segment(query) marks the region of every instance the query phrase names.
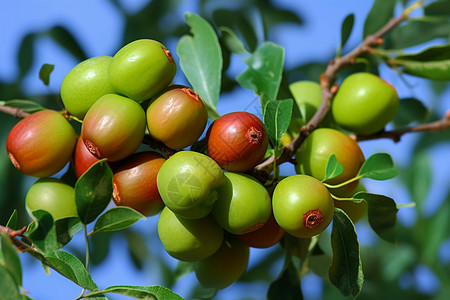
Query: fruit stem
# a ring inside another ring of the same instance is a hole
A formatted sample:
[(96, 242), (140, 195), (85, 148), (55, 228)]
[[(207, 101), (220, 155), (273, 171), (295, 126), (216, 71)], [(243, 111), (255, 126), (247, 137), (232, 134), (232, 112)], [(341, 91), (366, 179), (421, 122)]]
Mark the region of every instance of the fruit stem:
[(334, 185), (326, 183), (322, 183), (328, 188), (339, 188), (344, 186), (348, 184), (358, 180), (362, 178), (362, 176), (358, 176), (360, 175), (357, 176), (346, 181), (339, 184)]

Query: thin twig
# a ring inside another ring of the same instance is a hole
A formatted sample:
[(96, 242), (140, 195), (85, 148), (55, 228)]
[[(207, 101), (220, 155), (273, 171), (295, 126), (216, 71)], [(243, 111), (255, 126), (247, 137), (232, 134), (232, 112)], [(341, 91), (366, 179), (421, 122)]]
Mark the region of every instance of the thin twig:
[(2, 112), (10, 115), (16, 118), (21, 119), (26, 117), (30, 115), (30, 113), (26, 112), (23, 110), (19, 108), (13, 107), (12, 106), (0, 105), (0, 112)]
[(281, 155), (277, 158), (273, 155), (268, 159), (256, 167), (257, 170), (266, 172), (270, 174), (273, 170), (274, 160), (276, 160), (276, 166), (291, 160), (296, 151), (311, 132), (317, 128), (331, 108), (331, 102), (338, 88), (333, 85), (338, 72), (346, 67), (353, 65), (358, 57), (364, 54), (371, 52), (372, 48), (383, 43), (382, 37), (393, 29), (406, 19), (413, 8), (416, 8), (418, 4), (413, 4), (410, 8), (406, 9), (399, 17), (391, 19), (388, 23), (375, 33), (366, 37), (360, 45), (352, 51), (344, 56), (335, 59), (330, 61), (325, 71), (320, 78), (320, 82), (322, 89), (322, 99), (320, 107), (308, 123), (301, 128), (298, 136), (293, 139), (290, 144), (283, 148)]

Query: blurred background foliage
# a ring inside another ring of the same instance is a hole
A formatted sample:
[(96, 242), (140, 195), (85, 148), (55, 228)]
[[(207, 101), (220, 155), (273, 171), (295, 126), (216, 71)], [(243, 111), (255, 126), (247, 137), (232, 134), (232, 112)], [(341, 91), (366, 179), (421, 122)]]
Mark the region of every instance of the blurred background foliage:
[[(362, 146), (368, 158), (370, 151), (387, 152), (399, 159), (400, 176), (382, 186), (367, 184), (368, 191), (388, 194), (400, 203), (416, 202), (416, 208), (402, 208), (396, 229), (398, 240), (394, 245), (376, 238), (364, 220), (356, 225), (360, 240), (365, 280), (360, 299), (378, 299), (385, 297), (396, 299), (450, 299), (450, 175), (449, 151), (450, 130), (437, 133), (416, 133), (403, 139), (398, 146), (389, 141), (374, 141)], [(183, 18), (183, 9), (187, 7), (209, 21), (217, 31), (223, 26), (230, 28), (240, 37), (248, 50), (253, 51), (265, 40), (280, 42), (279, 31), (300, 32), (305, 25), (305, 16), (289, 6), (289, 1), (254, 0), (242, 1), (201, 0), (197, 1), (171, 0), (158, 0), (146, 1), (139, 10), (129, 11), (123, 1), (112, 0), (108, 3), (113, 6), (123, 20), (123, 31), (108, 34), (121, 35), (119, 44), (104, 55), (113, 55), (120, 46), (139, 38), (152, 38), (160, 41), (174, 49), (178, 38), (190, 32)], [(96, 234), (92, 239), (92, 270), (100, 274), (107, 258), (118, 244), (127, 245), (128, 256), (138, 274), (151, 267), (152, 277), (159, 281), (147, 284), (165, 284), (187, 298), (207, 299), (216, 293), (200, 288), (192, 277), (184, 276), (192, 270), (189, 264), (178, 264), (159, 248), (154, 219), (121, 232)], [(36, 60), (36, 47), (44, 39), (49, 39), (72, 57), (73, 65), (89, 57), (89, 50), (81, 43), (77, 30), (59, 22), (43, 30), (29, 32), (22, 37), (15, 62), (19, 71), (15, 80), (0, 81), (0, 100), (21, 99), (33, 100), (48, 108), (62, 109), (58, 93), (49, 88), (46, 92), (29, 95), (25, 79), (36, 66), (52, 62)], [(400, 26), (386, 36), (383, 48), (390, 51), (406, 48), (417, 50), (425, 43), (448, 44), (450, 29), (450, 1), (434, 1), (423, 10), (427, 17), (419, 16)], [(217, 299), (258, 299), (267, 292), (270, 283), (277, 278), (284, 260), (283, 247), (277, 246), (263, 251), (254, 250), (255, 258), (239, 283), (217, 294)], [(15, 208), (19, 212), (20, 224), (28, 224), (29, 220), (24, 208), (25, 193), (35, 179), (20, 174), (10, 163), (4, 145), (0, 150), (0, 224), (4, 225)], [(392, 126), (401, 127), (427, 122), (441, 118), (449, 107), (449, 82), (432, 81), (426, 84), (428, 99), (419, 99), (418, 107), (405, 106), (406, 115), (398, 115)], [(306, 299), (336, 299), (345, 298), (326, 280), (319, 277), (326, 269), (331, 256), (324, 245), (324, 252), (314, 256), (310, 263), (311, 270), (302, 276), (302, 287)], [(287, 85), (298, 80), (317, 80), (337, 51), (336, 47), (320, 60), (287, 60), (281, 93), (288, 94)], [(365, 36), (378, 29), (405, 6), (409, 1), (370, 1), (373, 5), (363, 28), (358, 29), (361, 35), (342, 50), (347, 51)], [(339, 74), (339, 80), (353, 72), (364, 70), (397, 78), (406, 88), (399, 92), (403, 98), (417, 98), (417, 94), (409, 84), (411, 77), (386, 70), (386, 66), (378, 56), (368, 54), (363, 61)], [(229, 52), (222, 41), (224, 61), (222, 93), (233, 95), (238, 88), (236, 81), (236, 55)], [(12, 116), (3, 114), (0, 119), (0, 144), (5, 145), (7, 134), (18, 120)], [(68, 250), (80, 257), (84, 255), (82, 244), (70, 243)], [(291, 44), (291, 47), (307, 47), (314, 51), (314, 44)], [(321, 239), (325, 245), (329, 234), (325, 233)], [(179, 69), (177, 81), (184, 81)], [(179, 277), (189, 284), (178, 284)], [(317, 9), (329, 9), (317, 3)], [(336, 28), (342, 24), (331, 24)], [(38, 80), (38, 74), (31, 74)], [(241, 99), (249, 102), (253, 99)], [(238, 290), (234, 295), (231, 290)]]

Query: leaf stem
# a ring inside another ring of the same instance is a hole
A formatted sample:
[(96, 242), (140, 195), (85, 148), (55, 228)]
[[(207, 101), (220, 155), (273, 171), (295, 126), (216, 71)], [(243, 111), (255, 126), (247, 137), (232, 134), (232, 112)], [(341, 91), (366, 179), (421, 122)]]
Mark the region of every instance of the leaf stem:
[(357, 176), (346, 181), (339, 184), (334, 185), (326, 183), (322, 183), (328, 188), (339, 188), (344, 186), (348, 184), (358, 180), (362, 178), (362, 176), (358, 176), (360, 175)]

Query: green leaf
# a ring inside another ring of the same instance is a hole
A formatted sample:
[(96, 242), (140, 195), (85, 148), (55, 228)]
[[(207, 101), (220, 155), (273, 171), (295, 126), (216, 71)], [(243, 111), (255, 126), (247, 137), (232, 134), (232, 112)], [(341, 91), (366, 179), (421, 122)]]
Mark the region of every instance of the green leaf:
[(56, 235), (57, 241), (59, 244), (59, 248), (63, 247), (65, 245), (70, 242), (75, 233), (76, 233), (82, 229), (82, 226), (79, 218), (77, 217), (68, 217), (70, 218), (65, 218), (56, 220), (54, 224), (55, 228)]
[(175, 281), (188, 274), (194, 272), (194, 268), (195, 264), (196, 263), (192, 262), (178, 261), (176, 268), (174, 272)]
[(32, 224), (34, 225), (28, 227), (28, 236), (35, 246), (44, 252), (55, 250), (60, 248), (60, 246), (57, 242), (56, 232), (55, 230), (53, 217), (47, 211), (41, 210), (36, 210), (32, 212), (32, 214), (35, 220)]
[(276, 100), (268, 101), (263, 109), (264, 124), (265, 124), (271, 143), (276, 150), (280, 144), (280, 141), (282, 137), (286, 132), (289, 126), (291, 118), (293, 105), (293, 99), (287, 99), (285, 100)]
[(0, 101), (0, 105), (5, 106), (7, 106), (19, 108), (25, 111), (25, 112), (32, 113), (41, 110), (46, 109), (38, 103), (30, 100), (15, 99), (11, 99), (11, 100)]
[(34, 57), (34, 44), (36, 36), (34, 33), (30, 33), (25, 36), (22, 41), (18, 52), (18, 62), (20, 73), (20, 77), (23, 78), (30, 70), (33, 65)]
[(2, 265), (0, 265), (0, 291), (1, 299), (4, 300), (16, 300), (21, 298), (18, 287), (14, 279), (9, 271)]
[(22, 269), (20, 260), (17, 252), (11, 241), (5, 234), (1, 233), (0, 236), (0, 266), (2, 266), (8, 270), (15, 282), (17, 286), (22, 286)]
[(113, 174), (105, 160), (100, 160), (91, 166), (77, 181), (75, 185), (75, 200), (77, 205), (77, 209), (80, 219), (83, 224), (88, 224), (95, 220), (100, 215), (110, 202), (113, 190), (112, 183)]
[(426, 121), (430, 114), (430, 110), (427, 109), (422, 102), (414, 98), (407, 98), (399, 100), (399, 107), (397, 112), (394, 118), (393, 122), (396, 128), (403, 128), (407, 126), (413, 122), (418, 122), (420, 123)]
[(398, 211), (397, 205), (394, 200), (384, 195), (372, 194), (365, 192), (359, 192), (353, 196), (353, 200), (365, 200), (368, 204), (368, 220), (370, 225), (375, 232), (383, 239), (390, 242), (395, 242), (396, 238), (393, 230), (396, 223), (396, 215)]
[(78, 61), (82, 61), (88, 58), (87, 57), (84, 51), (79, 44), (71, 32), (64, 27), (59, 25), (52, 28), (48, 31), (48, 35), (61, 46), (74, 56)]
[(252, 90), (260, 97), (261, 107), (265, 107), (267, 101), (275, 100), (280, 86), (284, 61), (284, 48), (271, 42), (265, 42), (254, 52), (247, 58), (243, 61), (247, 64), (248, 68), (237, 77), (238, 83), (244, 88)]
[(39, 72), (39, 77), (43, 83), (47, 86), (49, 85), (50, 79), (50, 75), (54, 69), (54, 65), (50, 64), (43, 64)]
[(138, 220), (147, 218), (145, 216), (133, 209), (128, 207), (122, 206), (118, 206), (110, 209), (101, 215), (99, 217), (95, 224), (93, 232), (95, 233), (105, 231), (115, 231), (127, 228), (137, 222)]
[(191, 28), (192, 36), (188, 35), (184, 35), (177, 44), (176, 51), (180, 61), (180, 65), (186, 78), (205, 103), (208, 109), (208, 115), (211, 120), (216, 120), (219, 116), (216, 110), (220, 92), (222, 68), (223, 63), (220, 45), (216, 33), (210, 24), (201, 17), (195, 14), (186, 13), (185, 18), (187, 23)]
[(131, 297), (137, 299), (144, 299), (167, 300), (183, 300), (183, 298), (175, 293), (169, 289), (161, 286), (135, 286), (119, 285), (115, 285), (117, 286), (112, 286), (105, 289), (99, 292), (106, 293), (114, 293)]
[(363, 284), (364, 278), (362, 269), (362, 265), (358, 240), (353, 223), (345, 213), (340, 208), (335, 208), (335, 213), (334, 213), (331, 237), (331, 242), (333, 254), (332, 261), (329, 271), (329, 278), (332, 284), (336, 286), (340, 290), (343, 295), (347, 296), (351, 295), (355, 298), (360, 292)]
[(397, 176), (398, 172), (393, 163), (393, 161), (390, 155), (386, 153), (375, 153), (368, 158), (363, 164), (358, 174), (359, 177), (368, 178), (376, 180), (385, 180), (390, 179)]
[(445, 16), (449, 17), (450, 15), (450, 0), (444, 0), (440, 1), (432, 2), (430, 4), (424, 7), (424, 15), (429, 16)]
[(363, 38), (366, 38), (368, 35), (376, 33), (380, 29), (394, 16), (394, 12), (396, 1), (390, 0), (375, 0), (369, 13), (365, 21), (363, 32)]
[(338, 50), (338, 55), (336, 56), (340, 56), (341, 51), (344, 47), (347, 41), (350, 36), (353, 29), (353, 28), (355, 17), (353, 13), (347, 15), (342, 24), (341, 29), (341, 37), (340, 44)]
[(7, 222), (6, 227), (10, 228), (14, 230), (17, 230), (18, 228), (18, 214), (16, 209), (14, 209), (14, 210)]
[(402, 49), (407, 48), (431, 41), (432, 40), (440, 38), (448, 39), (449, 34), (450, 30), (450, 23), (447, 19), (440, 22), (425, 22), (425, 20), (411, 20), (402, 26), (399, 26), (393, 29), (389, 35), (388, 45), (390, 49)]
[(322, 181), (323, 182), (329, 179), (335, 178), (336, 177), (340, 175), (344, 171), (343, 167), (337, 160), (336, 156), (333, 153), (328, 159), (325, 172), (325, 175)]
[(288, 263), (286, 263), (278, 278), (270, 284), (267, 295), (267, 300), (276, 300), (280, 299), (287, 300), (299, 300), (303, 299), (303, 295), (301, 290), (300, 279), (297, 269), (290, 258)]
[(412, 199), (412, 201), (416, 203), (417, 207), (417, 211), (419, 215), (423, 215), (425, 211), (426, 201), (427, 197), (430, 192), (432, 181), (432, 172), (430, 158), (428, 151), (419, 151), (414, 154), (409, 164), (406, 168), (402, 173), (404, 179)]
[(60, 250), (54, 250), (56, 251), (49, 252), (44, 255), (45, 259), (52, 265), (49, 266), (56, 270), (61, 274), (75, 283), (80, 286), (89, 290), (94, 291), (98, 291), (98, 287), (96, 285), (92, 280), (91, 277), (83, 264), (78, 258), (71, 254), (67, 252)]
[(247, 54), (248, 52), (241, 40), (239, 39), (234, 31), (229, 28), (225, 26), (222, 26), (219, 28), (221, 33), (220, 39), (222, 42), (227, 48), (227, 49), (233, 53), (238, 54)]
[[(122, 232), (126, 235), (125, 236), (127, 241), (129, 253), (131, 259), (135, 266), (141, 271), (146, 264), (152, 255), (149, 249), (147, 244), (146, 237), (139, 233), (129, 229)], [(172, 277), (172, 271), (170, 271), (171, 275)]]
[(391, 65), (400, 66), (402, 71), (408, 74), (430, 79), (435, 80), (442, 80), (446, 81), (450, 80), (450, 44), (447, 44), (428, 48), (421, 52), (416, 54), (400, 55), (389, 61)]

